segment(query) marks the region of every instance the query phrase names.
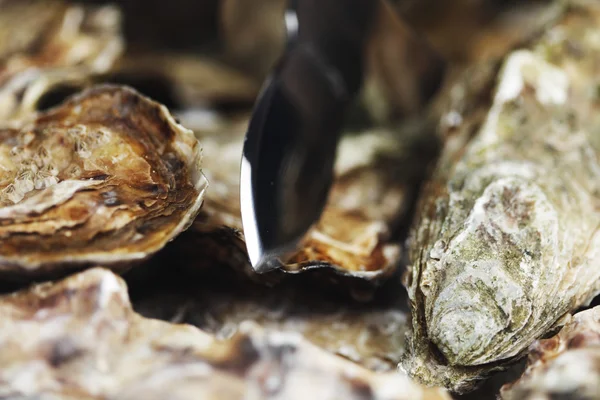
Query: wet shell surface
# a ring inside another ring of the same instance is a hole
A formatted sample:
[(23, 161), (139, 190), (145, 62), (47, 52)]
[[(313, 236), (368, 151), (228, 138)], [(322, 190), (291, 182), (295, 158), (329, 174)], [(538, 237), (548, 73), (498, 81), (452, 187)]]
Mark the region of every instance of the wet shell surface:
[(98, 263), (115, 268), (121, 268), (146, 258), (160, 249), (191, 223), (199, 210), (207, 183), (200, 169), (200, 145), (192, 132), (176, 123), (166, 108), (128, 88), (105, 85), (92, 88), (70, 99), (61, 105), (37, 116), (17, 128), (0, 129), (0, 274), (26, 276), (59, 275), (73, 268), (79, 268)]
[(103, 398), (134, 399), (249, 399), (305, 399), (448, 400), (449, 396), (441, 389), (426, 389), (395, 373), (374, 373), (341, 358), (329, 354), (304, 340), (297, 334), (263, 330), (246, 323), (239, 333), (222, 342), (190, 325), (179, 325), (141, 317), (132, 310), (125, 283), (110, 271), (100, 268), (93, 268), (56, 283), (41, 284), (28, 290), (0, 298), (0, 361), (3, 367), (0, 371), (0, 395), (13, 399), (37, 398), (46, 399), (78, 399)]
[(600, 102), (596, 91), (600, 66), (600, 4), (593, 1), (577, 1), (567, 8), (560, 22), (549, 29), (529, 47), (512, 53), (504, 60), (489, 106), (483, 104), (457, 119), (444, 136), (476, 136), (464, 150), (447, 146), (432, 180), (428, 184), (421, 200), (420, 214), (410, 242), (412, 267), (406, 278), (413, 315), (413, 326), (408, 355), (401, 366), (415, 378), (429, 385), (440, 384), (459, 392), (468, 390), (487, 373), (520, 356), (534, 340), (550, 331), (565, 314), (590, 301), (600, 289), (600, 271), (597, 260), (600, 256), (600, 112)]
[(600, 306), (576, 314), (561, 330), (557, 335), (551, 338), (537, 341), (530, 346), (527, 370), (520, 379), (513, 383), (505, 385), (502, 389), (501, 396), (503, 400), (549, 400), (558, 398), (587, 400), (597, 399), (600, 392)]
[(23, 118), (36, 109), (41, 96), (45, 94), (51, 86), (81, 85), (90, 75), (107, 71), (123, 51), (123, 41), (120, 35), (121, 14), (117, 8), (110, 6), (99, 7), (70, 4), (63, 1), (47, 0), (2, 0), (0, 4), (0, 124), (6, 120)]

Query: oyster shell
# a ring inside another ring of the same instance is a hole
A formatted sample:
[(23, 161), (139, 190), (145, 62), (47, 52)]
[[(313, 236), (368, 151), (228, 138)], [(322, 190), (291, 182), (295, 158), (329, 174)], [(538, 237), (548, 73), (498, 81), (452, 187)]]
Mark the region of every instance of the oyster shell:
[(561, 330), (557, 335), (551, 338), (537, 341), (530, 346), (530, 350), (527, 369), (521, 378), (515, 382), (504, 386), (501, 391), (501, 397), (506, 400), (517, 399), (545, 400), (560, 398), (571, 399), (597, 399), (600, 391), (600, 306), (576, 314)]
[(295, 335), (273, 331), (264, 331), (245, 324), (241, 333), (226, 341), (220, 341), (190, 325), (176, 325), (141, 317), (132, 311), (124, 282), (108, 270), (94, 268), (59, 282), (38, 285), (29, 290), (0, 298), (0, 363), (0, 396), (12, 398), (72, 399), (107, 398), (130, 399), (302, 399), (307, 398), (330, 399), (450, 399), (441, 389), (424, 389), (396, 373), (374, 373), (343, 359), (326, 353)]
[[(364, 131), (347, 134), (340, 144), (336, 166), (336, 178), (324, 213), (314, 230), (308, 234), (297, 253), (284, 260), (283, 271), (295, 273), (322, 267), (336, 274), (377, 283), (392, 274), (397, 267), (400, 256), (400, 244), (391, 240), (391, 234), (407, 211), (408, 205), (426, 164), (434, 152), (426, 142), (430, 139), (421, 130), (400, 132), (382, 128), (373, 128)], [(222, 124), (220, 129), (194, 128), (194, 122), (181, 115), (181, 121), (193, 129), (204, 146), (203, 168), (213, 188), (207, 194), (205, 205), (194, 225), (176, 245), (186, 249), (194, 259), (230, 265), (237, 269), (248, 269), (249, 265), (242, 236), (239, 200), (239, 173), (240, 157), (246, 125), (245, 119)], [(218, 243), (211, 247), (205, 243), (213, 239)], [(218, 252), (214, 247), (228, 248)], [(205, 246), (212, 249), (205, 255)]]
[(421, 207), (410, 245), (412, 267), (406, 277), (413, 314), (413, 328), (408, 355), (402, 365), (413, 377), (429, 385), (443, 385), (457, 392), (467, 391), (487, 373), (520, 356), (533, 341), (548, 332), (565, 314), (590, 301), (600, 289), (600, 270), (595, 266), (600, 253), (600, 162), (598, 98), (594, 90), (600, 70), (600, 3), (593, 1), (571, 2), (560, 22), (546, 31), (543, 36), (528, 48), (511, 53), (505, 60), (490, 106), (484, 104), (461, 116), (461, 122), (454, 124), (444, 136), (475, 137), (465, 149), (448, 146), (421, 200)]
[[(324, 284), (309, 273), (298, 276), (288, 276), (276, 285), (266, 290), (264, 284), (252, 282), (232, 269), (215, 266), (198, 268), (194, 271), (188, 266), (192, 263), (184, 253), (166, 255), (162, 252), (150, 261), (153, 266), (133, 270), (125, 276), (129, 286), (134, 309), (144, 316), (179, 323), (189, 323), (221, 339), (226, 339), (237, 333), (244, 322), (251, 321), (266, 329), (297, 333), (310, 342), (331, 353), (339, 355), (372, 370), (379, 371), (394, 371), (405, 348), (404, 341), (408, 321), (407, 317), (406, 296), (398, 296), (398, 291), (402, 291), (401, 284), (393, 280), (378, 290), (376, 298), (367, 303), (351, 299), (344, 288)], [(170, 267), (166, 271), (160, 267), (168, 262)]]
[(411, 191), (416, 189), (419, 174), (411, 175), (402, 169), (407, 168), (422, 168), (427, 157), (417, 162), (409, 153), (420, 139), (391, 130), (374, 128), (353, 135), (345, 136), (339, 146), (335, 169), (336, 177), (330, 193), (327, 205), (319, 221), (303, 240), (300, 251), (285, 262), (285, 270), (292, 272), (322, 266), (332, 268), (340, 274), (369, 279), (378, 279), (389, 276), (397, 268), (400, 257), (400, 244), (391, 240), (391, 234), (406, 211), (411, 197)]
[(117, 8), (110, 6), (97, 7), (69, 4), (62, 1), (20, 0), (2, 0), (0, 4), (0, 122), (10, 119), (18, 119), (26, 116), (36, 109), (38, 100), (50, 87), (58, 85), (79, 85), (93, 73), (107, 72), (123, 49), (123, 42), (120, 36), (120, 13)]
[(207, 182), (200, 170), (200, 145), (191, 132), (176, 123), (165, 108), (128, 88), (106, 85), (92, 88), (23, 124), (18, 128), (0, 129), (0, 270), (3, 275), (26, 276), (54, 275), (100, 262), (118, 269), (145, 258), (158, 250), (189, 225), (199, 210)]

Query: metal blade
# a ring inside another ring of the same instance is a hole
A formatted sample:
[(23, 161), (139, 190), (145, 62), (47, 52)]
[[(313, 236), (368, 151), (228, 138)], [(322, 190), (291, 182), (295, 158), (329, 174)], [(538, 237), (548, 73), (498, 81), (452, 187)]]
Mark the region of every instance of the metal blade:
[(340, 77), (332, 70), (328, 69), (309, 48), (298, 46), (286, 56), (269, 79), (258, 100), (249, 126), (244, 145), (240, 183), (242, 219), (247, 248), (253, 268), (259, 272), (265, 272), (280, 266), (278, 258), (294, 249), (305, 234), (321, 215), (332, 182), (333, 168), (344, 112), (348, 97)]
[(363, 50), (376, 2), (369, 0), (353, 0), (350, 5), (344, 0), (329, 1), (324, 3), (319, 0), (290, 1), (285, 17), (288, 35), (288, 43), (284, 56), (267, 82), (258, 100), (248, 129), (244, 146), (240, 181), (242, 220), (247, 248), (253, 268), (258, 272), (265, 272), (280, 266), (279, 258), (294, 250), (313, 224), (318, 221), (326, 202), (333, 178), (333, 167), (345, 110), (360, 86), (363, 64)]

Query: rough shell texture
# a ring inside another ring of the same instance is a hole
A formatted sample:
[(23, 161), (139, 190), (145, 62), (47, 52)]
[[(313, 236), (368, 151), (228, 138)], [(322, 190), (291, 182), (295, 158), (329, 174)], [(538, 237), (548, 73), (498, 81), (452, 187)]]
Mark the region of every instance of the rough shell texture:
[(130, 89), (114, 86), (98, 86), (84, 92), (61, 105), (24, 123), (17, 129), (0, 129), (0, 271), (5, 274), (34, 276), (60, 274), (73, 267), (81, 267), (100, 262), (107, 266), (122, 267), (131, 262), (145, 258), (158, 250), (189, 225), (199, 210), (207, 182), (200, 170), (200, 146), (193, 133), (176, 123), (165, 108)]
[(413, 311), (411, 353), (402, 365), (411, 375), (428, 384), (442, 384), (457, 391), (466, 391), (485, 373), (518, 356), (537, 338), (549, 331), (566, 313), (590, 301), (600, 288), (600, 273), (596, 261), (600, 255), (600, 211), (600, 167), (599, 102), (595, 84), (600, 70), (600, 8), (597, 2), (580, 1), (568, 7), (562, 19), (530, 47), (510, 54), (504, 63), (489, 108), (485, 104), (458, 118), (446, 135), (470, 136), (475, 128), (476, 136), (463, 151), (449, 145), (422, 198), (420, 213), (410, 245), (412, 268), (406, 278)]
[(561, 330), (555, 337), (534, 342), (530, 347), (530, 351), (527, 370), (519, 380), (502, 388), (502, 398), (508, 400), (519, 399), (530, 400), (548, 400), (557, 398), (586, 400), (597, 399), (600, 392), (600, 306), (592, 309), (578, 313)]
[[(378, 290), (376, 298), (367, 303), (352, 299), (344, 287), (333, 287), (309, 273), (288, 277), (266, 291), (264, 284), (250, 281), (244, 276), (228, 268), (201, 266), (194, 272), (189, 268), (180, 268), (191, 263), (184, 254), (167, 254), (163, 252), (153, 259), (150, 266), (133, 270), (127, 276), (134, 309), (144, 316), (180, 323), (189, 323), (221, 339), (228, 338), (237, 333), (245, 321), (252, 321), (264, 328), (296, 333), (325, 350), (351, 360), (369, 369), (377, 371), (394, 371), (405, 348), (405, 336), (408, 323), (406, 301), (406, 296), (397, 296), (403, 292), (399, 282), (393, 280)], [(169, 269), (160, 268), (165, 262), (169, 263)]]
[(92, 74), (104, 72), (110, 68), (122, 51), (123, 43), (120, 34), (120, 14), (118, 9), (109, 6), (97, 7), (78, 5), (71, 5), (61, 1), (29, 0), (2, 0), (0, 4), (0, 122), (10, 119), (19, 119), (34, 111), (41, 96), (51, 87), (56, 85), (79, 84)]
[[(428, 138), (407, 132), (397, 132), (385, 129), (372, 129), (348, 135), (341, 141), (336, 166), (336, 179), (330, 195), (329, 202), (320, 221), (301, 246), (301, 250), (288, 259), (282, 267), (285, 272), (294, 273), (317, 268), (332, 270), (337, 274), (375, 283), (388, 276), (396, 269), (400, 256), (400, 244), (391, 241), (391, 234), (407, 211), (407, 206), (425, 165), (429, 159), (427, 145), (422, 145)], [(203, 166), (212, 185), (201, 213), (186, 237), (189, 242), (204, 242), (212, 239), (229, 248), (220, 263), (248, 266), (241, 230), (239, 198), (239, 173), (240, 157), (246, 125), (244, 121), (227, 124), (219, 129), (194, 128), (194, 122), (181, 115), (182, 122), (193, 129), (202, 142), (204, 149)], [(201, 246), (193, 245), (188, 246), (180, 240), (182, 246), (202, 252)], [(211, 251), (210, 258), (214, 262), (217, 251)], [(197, 259), (205, 258), (198, 254)]]
[(107, 398), (130, 399), (303, 399), (307, 398), (330, 399), (449, 399), (441, 389), (423, 389), (397, 373), (379, 374), (371, 372), (343, 359), (326, 353), (295, 335), (278, 332), (265, 332), (249, 326), (244, 327), (243, 332), (226, 341), (220, 341), (190, 325), (176, 325), (141, 317), (132, 311), (124, 282), (110, 271), (94, 268), (60, 282), (38, 285), (27, 291), (0, 298), (0, 360), (3, 367), (0, 371), (0, 396), (11, 398), (71, 399)]
[(328, 266), (333, 268), (339, 273), (370, 279), (386, 276), (393, 272), (397, 266), (400, 256), (400, 245), (390, 240), (391, 232), (406, 209), (414, 177), (401, 169), (411, 162), (415, 168), (415, 160), (408, 156), (410, 145), (402, 146), (402, 140), (409, 144), (412, 138), (404, 137), (398, 132), (382, 129), (372, 129), (344, 137), (339, 146), (335, 169), (336, 177), (328, 199), (328, 203), (320, 219), (301, 244), (302, 249), (286, 261), (285, 269), (291, 272), (321, 266)]

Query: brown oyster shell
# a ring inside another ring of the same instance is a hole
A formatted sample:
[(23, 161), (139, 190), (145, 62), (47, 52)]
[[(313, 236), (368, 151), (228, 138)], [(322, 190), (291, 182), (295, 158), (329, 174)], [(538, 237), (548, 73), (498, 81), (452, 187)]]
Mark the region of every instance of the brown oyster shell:
[(0, 298), (0, 363), (0, 394), (9, 398), (76, 399), (103, 398), (136, 399), (285, 399), (376, 399), (380, 400), (423, 399), (450, 399), (443, 390), (423, 388), (410, 382), (406, 377), (396, 373), (374, 373), (343, 359), (326, 353), (293, 334), (261, 330), (246, 324), (240, 334), (222, 342), (190, 325), (177, 325), (141, 317), (132, 311), (124, 281), (108, 270), (94, 268), (59, 282), (35, 286), (29, 290)]
[[(590, 85), (597, 80), (600, 62), (600, 3), (591, 1), (576, 1), (566, 8), (561, 20), (527, 48), (513, 52), (506, 58), (490, 101), (478, 101), (478, 106), (458, 116), (455, 123), (443, 125), (448, 141), (436, 171), (421, 199), (421, 207), (410, 245), (412, 266), (406, 278), (413, 315), (413, 330), (402, 366), (414, 378), (429, 385), (442, 385), (460, 393), (472, 389), (480, 379), (520, 357), (531, 343), (551, 330), (565, 314), (590, 301), (600, 289), (600, 271), (596, 266), (600, 248), (599, 235), (600, 151), (598, 101)], [(467, 147), (455, 146), (459, 139), (474, 136)]]
[[(411, 197), (433, 152), (423, 129), (399, 131), (385, 128), (372, 128), (363, 131), (347, 133), (340, 143), (336, 165), (336, 178), (322, 218), (300, 246), (300, 250), (284, 261), (280, 269), (291, 274), (319, 268), (332, 271), (336, 274), (376, 283), (390, 276), (399, 264), (401, 244), (392, 239), (392, 233), (406, 214)], [(192, 128), (204, 146), (203, 168), (211, 185), (202, 211), (192, 227), (177, 244), (199, 262), (226, 264), (238, 269), (250, 269), (243, 240), (239, 201), (239, 176), (240, 156), (247, 122), (246, 118), (215, 123), (217, 127), (194, 127), (194, 121), (180, 114), (183, 124)]]
[(529, 356), (527, 369), (519, 380), (503, 387), (501, 391), (501, 398), (507, 400), (548, 400), (558, 398), (569, 398), (585, 400), (598, 398), (600, 391), (600, 306), (577, 314), (554, 337), (534, 342), (529, 349)]
[(105, 72), (111, 67), (123, 49), (123, 42), (120, 36), (120, 11), (112, 6), (99, 7), (70, 4), (62, 1), (28, 0), (3, 0), (0, 4), (0, 122), (25, 117), (36, 109), (38, 100), (51, 87), (59, 85), (72, 85), (79, 86), (90, 74)]
[(401, 245), (390, 238), (392, 231), (406, 211), (417, 179), (406, 172), (404, 168), (423, 168), (426, 160), (417, 160), (410, 153), (418, 139), (392, 130), (373, 128), (343, 138), (339, 146), (335, 169), (335, 178), (327, 204), (319, 221), (303, 240), (300, 251), (285, 261), (285, 270), (291, 272), (322, 266), (333, 268), (337, 273), (372, 280), (388, 276), (397, 268), (400, 259)]
[(54, 275), (100, 262), (118, 269), (144, 259), (161, 248), (189, 225), (201, 207), (206, 181), (200, 170), (200, 146), (193, 133), (176, 123), (166, 108), (128, 88), (105, 85), (87, 90), (57, 107), (39, 115), (17, 128), (0, 128), (0, 272), (5, 275), (24, 276)]

